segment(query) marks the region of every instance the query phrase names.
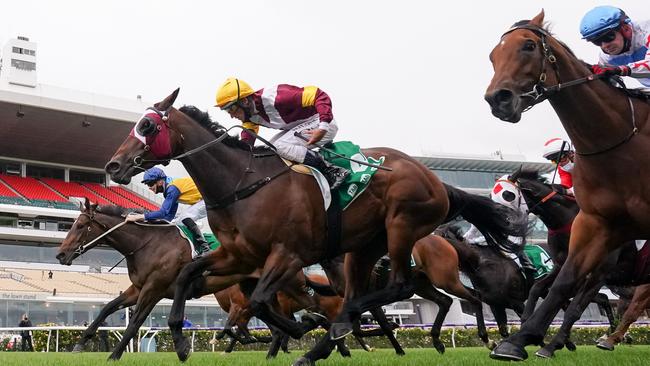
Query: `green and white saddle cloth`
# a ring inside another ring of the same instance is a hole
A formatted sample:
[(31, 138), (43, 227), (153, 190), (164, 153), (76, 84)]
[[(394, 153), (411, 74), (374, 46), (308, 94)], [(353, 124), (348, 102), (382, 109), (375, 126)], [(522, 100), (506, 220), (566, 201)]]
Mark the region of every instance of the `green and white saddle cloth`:
[(536, 270), (535, 275), (535, 279), (538, 279), (552, 271), (553, 267), (553, 262), (549, 255), (541, 246), (532, 244), (534, 245), (526, 244), (523, 249), (525, 253)]
[[(361, 164), (339, 157), (325, 150), (321, 150), (320, 152), (324, 159), (337, 166), (345, 168), (351, 172), (344, 182), (333, 195), (332, 199), (338, 199), (339, 206), (344, 210), (359, 196), (363, 193), (368, 186), (372, 177), (378, 169), (376, 168)], [(324, 146), (336, 153), (355, 160), (367, 162), (371, 164), (378, 165), (383, 164), (385, 157), (383, 156), (378, 159), (367, 157), (362, 153), (360, 147), (349, 141), (342, 141)]]
[[(196, 244), (192, 232), (184, 225), (179, 225), (175, 225), (178, 227), (181, 234), (189, 243), (192, 254), (193, 259), (197, 254), (195, 247)], [(208, 243), (212, 251), (216, 250), (220, 245), (220, 243), (214, 234), (210, 233), (203, 233), (204, 238)]]

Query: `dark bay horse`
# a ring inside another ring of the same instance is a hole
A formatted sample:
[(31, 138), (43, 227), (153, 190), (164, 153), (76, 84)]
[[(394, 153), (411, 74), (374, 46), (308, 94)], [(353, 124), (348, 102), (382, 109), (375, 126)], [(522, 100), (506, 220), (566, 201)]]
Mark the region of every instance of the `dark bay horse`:
[[(203, 275), (220, 276), (234, 274), (247, 274), (262, 267), (262, 275), (250, 299), (255, 315), (268, 324), (273, 324), (294, 338), (299, 338), (305, 331), (305, 327), (284, 317), (273, 310), (271, 297), (300, 269), (341, 253), (347, 253), (345, 264), (346, 290), (343, 310), (329, 332), (317, 346), (323, 353), (330, 353), (335, 344), (331, 340), (342, 338), (353, 331), (353, 323), (364, 311), (410, 297), (414, 291), (409, 268), (410, 253), (415, 242), (431, 232), (441, 223), (460, 214), (473, 223), (489, 237), (507, 240), (507, 235), (520, 235), (523, 230), (522, 220), (514, 212), (483, 197), (474, 196), (442, 184), (431, 171), (407, 155), (392, 149), (382, 148), (364, 149), (363, 153), (369, 157), (386, 159), (384, 165), (393, 171), (378, 170), (364, 193), (342, 214), (341, 239), (334, 247), (327, 245), (326, 217), (320, 192), (313, 178), (293, 172), (274, 154), (258, 154), (246, 144), (227, 134), (223, 127), (213, 123), (206, 114), (194, 108), (184, 108), (182, 112), (172, 107), (179, 90), (157, 103), (137, 125), (107, 164), (106, 170), (116, 182), (126, 183), (143, 168), (148, 168), (163, 160), (175, 157), (180, 160), (195, 182), (206, 202), (210, 226), (222, 244), (217, 250), (186, 266), (177, 281), (188, 284), (202, 281)], [(182, 334), (182, 316), (185, 302), (191, 285), (177, 290), (169, 319), (177, 354), (181, 360), (187, 359), (190, 349), (189, 341)], [(388, 286), (372, 293), (367, 293), (367, 283), (374, 264), (387, 251), (390, 256), (392, 269)], [(311, 363), (300, 358), (295, 364)]]
[(499, 345), (490, 355), (495, 358), (510, 360), (522, 360), (528, 357), (524, 347), (541, 341), (552, 320), (564, 302), (581, 287), (588, 274), (601, 265), (607, 254), (630, 240), (650, 238), (650, 191), (646, 188), (650, 182), (650, 170), (642, 168), (650, 165), (650, 129), (647, 125), (650, 118), (650, 103), (631, 96), (605, 81), (595, 80), (586, 64), (577, 58), (568, 47), (553, 37), (544, 27), (544, 15), (543, 11), (529, 21), (520, 21), (500, 37), (499, 43), (490, 54), (494, 75), (485, 95), (494, 115), (502, 120), (514, 123), (520, 121), (522, 112), (547, 98), (558, 115), (576, 150), (574, 184), (577, 200), (581, 209), (572, 226), (568, 257), (544, 301), (517, 333)]
[[(579, 210), (577, 203), (573, 197), (558, 192), (564, 191), (561, 186), (548, 184), (545, 179), (540, 177), (538, 171), (519, 169), (508, 177), (508, 181), (520, 192), (531, 212), (540, 218), (548, 229), (548, 236), (547, 241), (550, 255), (554, 263), (554, 267), (552, 271), (534, 285), (527, 300), (522, 322), (526, 321), (535, 308), (538, 298), (547, 292), (563, 266), (568, 254), (571, 226)], [(564, 305), (565, 313), (564, 320), (559, 332), (544, 348), (535, 353), (541, 357), (552, 357), (555, 351), (565, 345), (571, 350), (575, 350), (575, 346), (568, 339), (571, 327), (579, 318), (589, 301), (595, 302), (606, 312), (610, 325), (610, 331), (614, 331), (616, 322), (607, 296), (598, 292), (603, 285), (607, 284), (611, 291), (618, 295), (623, 303), (627, 302), (634, 291), (622, 286), (626, 286), (632, 283), (635, 279), (629, 275), (634, 274), (636, 254), (633, 242), (629, 242), (622, 250), (617, 250), (608, 254), (607, 258), (600, 268), (592, 272), (592, 277), (601, 279), (590, 281), (591, 285), (580, 289), (576, 295), (576, 303), (583, 304), (568, 309)], [(620, 314), (624, 311), (619, 308)]]
[[(190, 247), (186, 239), (182, 237), (177, 228), (172, 226), (159, 226), (127, 224), (105, 235), (101, 240), (125, 256), (129, 275), (132, 285), (101, 309), (100, 313), (84, 332), (74, 348), (76, 352), (82, 351), (86, 343), (93, 337), (101, 323), (111, 314), (120, 309), (137, 305), (122, 338), (108, 359), (116, 360), (121, 357), (127, 346), (156, 304), (163, 298), (173, 298), (176, 285), (176, 277), (183, 267), (191, 261)], [(56, 257), (62, 265), (70, 265), (75, 258), (96, 246), (98, 242), (91, 243), (93, 240), (124, 221), (124, 216), (130, 211), (116, 206), (101, 206), (93, 205), (86, 199), (85, 205), (60, 246)], [(254, 275), (238, 275), (207, 278), (200, 288), (192, 289), (191, 295), (197, 297), (213, 293), (219, 289), (255, 276)]]
[(650, 284), (645, 284), (643, 285), (637, 286), (631, 301), (627, 309), (623, 315), (619, 324), (614, 332), (609, 337), (599, 340), (597, 344), (598, 348), (605, 350), (614, 351), (615, 345), (624, 340), (625, 335), (631, 324), (635, 322), (646, 309), (650, 309)]

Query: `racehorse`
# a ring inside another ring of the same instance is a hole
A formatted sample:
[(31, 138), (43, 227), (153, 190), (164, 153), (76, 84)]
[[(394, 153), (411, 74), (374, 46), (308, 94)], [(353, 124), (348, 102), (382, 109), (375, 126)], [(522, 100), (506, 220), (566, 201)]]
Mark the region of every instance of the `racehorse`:
[(490, 57), (494, 70), (494, 75), (485, 95), (494, 115), (502, 120), (515, 123), (521, 119), (522, 112), (547, 98), (558, 115), (576, 150), (574, 184), (577, 200), (581, 209), (572, 226), (568, 257), (552, 286), (546, 299), (524, 324), (519, 332), (500, 344), (490, 355), (494, 358), (512, 360), (527, 359), (526, 345), (540, 342), (554, 317), (564, 302), (580, 288), (588, 274), (601, 265), (608, 253), (630, 240), (650, 238), (650, 191), (645, 188), (650, 182), (650, 171), (641, 168), (650, 164), (650, 129), (644, 128), (650, 118), (650, 104), (593, 76), (589, 68), (570, 51), (568, 47), (554, 38), (543, 26), (544, 16), (543, 11), (529, 21), (520, 21), (502, 35), (498, 45), (492, 50)]
[[(565, 191), (563, 187), (546, 183), (537, 170), (524, 170), (520, 168), (508, 177), (507, 182), (517, 190), (529, 208), (530, 212), (538, 216), (548, 228), (548, 236), (547, 241), (551, 257), (554, 263), (554, 267), (552, 271), (533, 286), (528, 298), (522, 320), (523, 324), (533, 311), (540, 296), (547, 292), (567, 258), (571, 226), (579, 210), (574, 197), (559, 192)], [(598, 292), (603, 285), (607, 284), (611, 291), (617, 294), (623, 303), (627, 301), (633, 292), (626, 287), (619, 287), (629, 285), (634, 279), (629, 277), (634, 271), (636, 252), (631, 241), (621, 250), (617, 250), (609, 254), (607, 259), (598, 270), (594, 271), (593, 278), (600, 278), (600, 281), (592, 281), (590, 286), (586, 286), (578, 291), (576, 303), (583, 303), (575, 311), (571, 311), (564, 306), (565, 314), (562, 326), (554, 339), (542, 349), (536, 352), (538, 356), (548, 358), (553, 356), (555, 350), (565, 345), (571, 350), (575, 350), (575, 346), (568, 339), (571, 327), (579, 318), (589, 301), (595, 302), (606, 312), (610, 325), (610, 331), (615, 331), (616, 321), (607, 296)], [(619, 307), (619, 315), (624, 312)]]
[(614, 332), (608, 337), (604, 339), (600, 339), (597, 343), (598, 348), (605, 350), (613, 351), (616, 344), (617, 344), (624, 340), (627, 331), (632, 323), (636, 321), (643, 311), (650, 308), (650, 284), (637, 286), (630, 304), (622, 317), (621, 321)]
[(522, 271), (513, 260), (504, 256), (498, 249), (491, 247), (471, 244), (466, 241), (461, 234), (458, 227), (448, 224), (438, 228), (434, 233), (445, 239), (446, 244), (456, 252), (459, 259), (459, 270), (468, 276), (481, 301), (489, 305), (497, 323), (500, 335), (505, 338), (509, 336), (507, 320), (506, 309), (511, 309), (521, 316), (524, 306), (524, 302), (529, 292), (532, 282), (526, 279)]
[[(127, 346), (158, 301), (163, 298), (173, 298), (177, 276), (185, 264), (191, 262), (190, 248), (186, 239), (181, 236), (176, 226), (157, 225), (154, 229), (149, 225), (127, 224), (100, 238), (102, 242), (110, 246), (125, 256), (131, 285), (116, 298), (103, 307), (96, 319), (88, 326), (73, 350), (80, 353), (88, 341), (93, 337), (101, 323), (111, 314), (120, 309), (134, 305), (137, 305), (125, 332), (108, 359), (116, 360), (121, 357)], [(59, 248), (59, 252), (56, 257), (62, 265), (71, 265), (74, 259), (96, 246), (99, 242), (94, 240), (124, 221), (124, 217), (129, 211), (117, 206), (102, 206), (92, 205), (86, 198), (85, 205), (81, 205), (81, 213), (72, 226)], [(201, 296), (215, 292), (223, 287), (256, 276), (246, 275), (234, 275), (230, 276), (205, 278), (205, 284), (190, 293), (194, 296)]]
[[(271, 298), (299, 269), (341, 253), (347, 253), (345, 264), (346, 287), (344, 308), (328, 333), (316, 347), (330, 353), (334, 345), (332, 339), (342, 338), (353, 331), (353, 322), (366, 310), (410, 297), (414, 291), (409, 268), (410, 253), (415, 242), (431, 232), (441, 223), (460, 214), (484, 231), (488, 237), (507, 239), (507, 235), (520, 234), (523, 230), (522, 220), (514, 212), (483, 197), (473, 196), (449, 186), (443, 185), (433, 173), (414, 159), (396, 150), (385, 148), (363, 149), (365, 156), (384, 159), (384, 166), (392, 171), (378, 170), (364, 192), (342, 213), (340, 238), (334, 246), (328, 246), (326, 217), (320, 192), (314, 178), (293, 172), (276, 154), (257, 154), (248, 144), (228, 135), (223, 127), (212, 122), (207, 114), (194, 108), (174, 109), (173, 105), (179, 89), (157, 104), (142, 118), (105, 167), (113, 181), (125, 183), (142, 169), (173, 158), (180, 160), (197, 185), (206, 203), (210, 226), (222, 244), (217, 250), (185, 267), (177, 280), (181, 283), (200, 281), (204, 274), (216, 276), (250, 272), (262, 267), (262, 275), (250, 299), (255, 315), (268, 324), (274, 324), (294, 338), (298, 338), (306, 331), (303, 326), (284, 317), (270, 308)], [(191, 346), (182, 333), (182, 314), (190, 286), (177, 290), (169, 319), (176, 351), (181, 360), (187, 359)], [(387, 287), (371, 293), (366, 293), (366, 284), (375, 263), (387, 251), (390, 256), (392, 269)], [(309, 361), (298, 359), (296, 365)]]

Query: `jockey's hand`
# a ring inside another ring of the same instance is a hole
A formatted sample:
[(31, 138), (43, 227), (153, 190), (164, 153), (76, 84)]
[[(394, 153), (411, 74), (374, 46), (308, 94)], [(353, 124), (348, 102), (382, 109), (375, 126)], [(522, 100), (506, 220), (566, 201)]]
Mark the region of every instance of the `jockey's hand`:
[(135, 213), (131, 213), (127, 215), (125, 219), (125, 222), (129, 222), (144, 221), (145, 217), (144, 214)]
[(328, 131), (321, 129), (311, 129), (313, 130), (309, 130), (305, 131), (305, 134), (310, 137), (308, 143), (307, 141), (307, 145), (311, 145), (316, 143), (320, 141), (325, 135)]
[(626, 66), (605, 67), (598, 65), (592, 65), (591, 68), (592, 73), (596, 75), (610, 76), (612, 75), (629, 76), (631, 72), (630, 67)]

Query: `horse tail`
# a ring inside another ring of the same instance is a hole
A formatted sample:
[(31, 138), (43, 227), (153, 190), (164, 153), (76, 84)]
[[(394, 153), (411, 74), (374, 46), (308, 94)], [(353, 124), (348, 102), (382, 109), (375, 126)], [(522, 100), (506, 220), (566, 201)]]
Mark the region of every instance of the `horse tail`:
[(459, 265), (462, 270), (471, 272), (479, 267), (480, 256), (476, 250), (464, 240), (460, 227), (449, 224), (443, 224), (433, 233), (442, 237), (454, 248), (457, 253), (459, 261)]
[(337, 292), (328, 284), (322, 284), (311, 280), (306, 275), (305, 279), (306, 283), (306, 286), (314, 290), (314, 292), (322, 296), (339, 296)]
[(502, 247), (510, 251), (516, 252), (519, 248), (521, 244), (514, 243), (507, 237), (525, 237), (528, 230), (528, 226), (527, 217), (521, 213), (501, 204), (492, 201), (490, 198), (469, 193), (444, 183), (444, 185), (447, 190), (450, 206), (445, 223), (460, 216), (478, 228), (485, 238), (488, 245), (495, 247)]

